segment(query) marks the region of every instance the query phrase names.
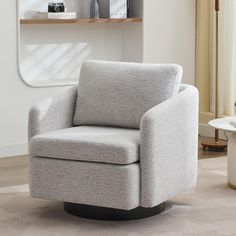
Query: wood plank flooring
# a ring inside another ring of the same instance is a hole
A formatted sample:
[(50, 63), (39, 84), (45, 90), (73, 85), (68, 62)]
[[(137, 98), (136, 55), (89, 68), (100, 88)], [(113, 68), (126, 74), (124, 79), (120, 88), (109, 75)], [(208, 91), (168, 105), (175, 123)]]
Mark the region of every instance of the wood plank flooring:
[(1, 158), (0, 161), (0, 187), (14, 186), (19, 185), (27, 184), (28, 182), (28, 157), (26, 156), (19, 156), (17, 157), (13, 157)]

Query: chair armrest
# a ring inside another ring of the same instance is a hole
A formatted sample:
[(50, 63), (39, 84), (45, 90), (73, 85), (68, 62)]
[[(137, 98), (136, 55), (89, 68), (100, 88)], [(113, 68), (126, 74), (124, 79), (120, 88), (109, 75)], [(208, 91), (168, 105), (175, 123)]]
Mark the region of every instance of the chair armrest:
[(30, 109), (28, 123), (28, 135), (29, 139), (38, 134), (65, 128), (71, 127), (73, 124), (73, 119), (77, 94), (77, 87), (74, 87), (67, 89), (54, 97), (48, 98), (42, 101)]
[(198, 105), (199, 101), (198, 96), (198, 90), (192, 86), (187, 85), (179, 94), (168, 100), (154, 107), (145, 113), (142, 118), (141, 123), (140, 163), (141, 167), (141, 207), (152, 207), (164, 202), (177, 194), (196, 186), (197, 168), (198, 136)]

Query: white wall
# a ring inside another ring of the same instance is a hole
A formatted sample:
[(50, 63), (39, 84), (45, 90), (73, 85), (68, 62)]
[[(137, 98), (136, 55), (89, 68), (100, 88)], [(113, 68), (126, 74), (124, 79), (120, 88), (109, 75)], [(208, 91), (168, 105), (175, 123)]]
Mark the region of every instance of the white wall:
[(144, 62), (167, 63), (176, 63), (182, 65), (184, 70), (183, 83), (195, 84), (195, 32), (196, 0), (144, 0), (144, 44), (143, 48), (144, 52)]
[[(109, 60), (116, 61), (141, 61), (142, 51), (142, 45), (137, 39), (142, 38), (142, 24), (138, 23), (122, 24), (116, 24), (70, 24), (64, 25), (60, 24), (46, 25), (20, 25), (20, 70), (22, 77), (29, 84), (33, 86), (44, 86), (50, 84), (59, 84), (72, 83), (78, 80), (81, 64), (87, 59)], [(48, 0), (19, 0), (19, 14), (20, 18), (27, 17), (27, 11), (38, 10), (47, 11)], [(90, 1), (86, 0), (64, 0), (68, 11), (77, 12), (77, 17), (86, 18), (90, 18)], [(101, 17), (108, 17), (109, 13), (109, 0), (100, 0), (100, 13)], [(131, 13), (136, 15), (141, 14), (137, 8)], [(135, 51), (134, 46), (141, 49)], [(136, 1), (134, 6), (138, 6), (138, 1)]]
[(119, 61), (123, 61), (123, 26), (120, 24), (83, 24), (79, 25), (21, 25), (21, 48), (20, 53), (21, 62), (20, 66), (22, 76), (29, 84), (37, 86), (37, 84), (42, 85), (50, 82), (58, 84), (61, 83), (77, 81), (79, 76), (81, 64), (86, 60), (92, 58), (94, 59)]

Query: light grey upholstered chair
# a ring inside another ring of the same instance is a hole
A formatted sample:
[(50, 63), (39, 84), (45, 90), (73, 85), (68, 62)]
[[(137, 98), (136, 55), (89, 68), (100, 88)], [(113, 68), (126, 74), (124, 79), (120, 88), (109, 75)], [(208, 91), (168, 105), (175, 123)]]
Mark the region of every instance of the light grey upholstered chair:
[(64, 209), (68, 212), (80, 216), (103, 219), (134, 219), (148, 216), (158, 213), (164, 209), (164, 202), (177, 194), (181, 193), (195, 186), (197, 173), (198, 92), (195, 87), (181, 84), (182, 70), (180, 66), (172, 64), (149, 64), (90, 61), (83, 64), (78, 87), (69, 88), (57, 96), (43, 101), (30, 110), (29, 119), (30, 178), (30, 192), (32, 197), (57, 200), (64, 202)]

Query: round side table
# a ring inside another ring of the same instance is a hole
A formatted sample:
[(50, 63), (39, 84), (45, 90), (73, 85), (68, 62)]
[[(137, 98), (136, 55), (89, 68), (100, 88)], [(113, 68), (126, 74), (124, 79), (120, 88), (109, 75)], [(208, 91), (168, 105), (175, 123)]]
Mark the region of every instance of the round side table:
[(209, 125), (217, 129), (226, 131), (230, 133), (228, 144), (228, 151), (227, 149), (228, 155), (228, 165), (227, 169), (228, 183), (230, 187), (236, 190), (236, 117), (228, 117), (226, 118), (216, 119), (209, 122)]

